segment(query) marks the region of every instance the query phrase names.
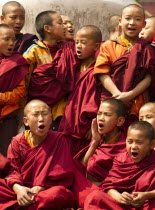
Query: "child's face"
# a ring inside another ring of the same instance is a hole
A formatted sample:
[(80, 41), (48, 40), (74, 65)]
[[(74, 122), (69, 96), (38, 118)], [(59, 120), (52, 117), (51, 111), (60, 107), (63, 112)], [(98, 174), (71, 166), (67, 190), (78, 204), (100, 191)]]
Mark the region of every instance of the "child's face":
[(115, 132), (118, 128), (120, 121), (120, 117), (118, 117), (118, 116), (113, 105), (112, 105), (108, 103), (104, 102), (100, 104), (99, 110), (97, 114), (97, 121), (98, 131), (100, 135), (105, 135), (111, 133), (111, 134)]
[(25, 22), (25, 12), (22, 7), (11, 7), (10, 5), (9, 10), (9, 12), (3, 16), (1, 16), (1, 19), (2, 23), (3, 23), (7, 24), (12, 27), (15, 33), (15, 34), (19, 34), (23, 27)]
[(140, 32), (145, 25), (144, 15), (141, 10), (135, 7), (128, 7), (126, 8), (125, 8), (122, 14), (122, 18), (120, 20), (120, 25), (122, 28), (122, 36), (123, 36), (127, 39), (132, 40), (133, 38), (133, 40), (137, 39)]
[(74, 26), (72, 22), (69, 18), (69, 17), (63, 15), (61, 16), (62, 18), (63, 23), (65, 30), (65, 40), (68, 41), (75, 39), (74, 38), (74, 29), (75, 31)]
[(155, 20), (151, 19), (147, 19), (146, 21), (146, 25), (142, 30), (140, 33), (140, 37), (146, 39), (150, 41), (152, 41), (155, 36)]
[(155, 131), (155, 105), (149, 104), (150, 105), (146, 105), (140, 109), (139, 114), (139, 120), (142, 121), (146, 121), (150, 123), (154, 129)]
[(52, 18), (53, 22), (52, 20), (51, 31), (52, 37), (57, 40), (57, 41), (62, 40), (65, 38), (65, 30), (63, 24), (62, 19), (60, 15), (56, 13), (57, 14), (51, 14)]
[(137, 163), (139, 162), (146, 157), (150, 155), (151, 149), (153, 149), (153, 141), (151, 142), (146, 136), (146, 135), (145, 131), (134, 129), (129, 129), (127, 134), (126, 143), (126, 148), (133, 162)]
[(78, 58), (82, 60), (84, 60), (89, 59), (89, 58), (94, 56), (95, 53), (98, 48), (98, 44), (96, 43), (95, 42), (91, 37), (91, 36), (90, 32), (86, 31), (85, 29), (81, 29), (81, 30), (77, 32), (76, 37), (76, 53)]
[(12, 55), (14, 49), (15, 43), (16, 37), (15, 39), (15, 34), (13, 30), (14, 29), (4, 28), (0, 28), (0, 53), (1, 55), (10, 56)]
[(42, 138), (46, 136), (49, 129), (52, 121), (51, 114), (49, 108), (45, 103), (41, 102), (36, 102), (32, 104), (31, 104), (28, 110), (27, 115), (28, 116), (24, 117), (24, 121), (25, 125), (30, 127), (30, 130), (33, 135), (33, 137), (34, 139), (39, 137)]

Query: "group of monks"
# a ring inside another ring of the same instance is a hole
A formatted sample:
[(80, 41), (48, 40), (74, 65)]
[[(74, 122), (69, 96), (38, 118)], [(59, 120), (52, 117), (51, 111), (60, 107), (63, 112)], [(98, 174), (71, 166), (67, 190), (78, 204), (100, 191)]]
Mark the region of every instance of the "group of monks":
[(22, 209), (33, 210), (37, 209), (70, 210), (76, 209), (93, 210), (103, 209), (108, 210), (139, 209), (155, 209), (155, 102), (155, 51), (154, 47), (155, 29), (155, 17), (145, 18), (144, 9), (137, 4), (130, 4), (123, 8), (120, 18), (115, 17), (118, 22), (117, 27), (118, 31), (117, 36), (103, 43), (101, 30), (93, 25), (86, 25), (78, 30), (74, 39), (74, 26), (71, 20), (66, 16), (51, 10), (40, 12), (35, 19), (35, 26), (40, 39), (35, 35), (21, 33), (25, 20), (25, 11), (22, 5), (15, 1), (10, 1), (3, 5), (0, 28), (0, 144), (0, 209)]

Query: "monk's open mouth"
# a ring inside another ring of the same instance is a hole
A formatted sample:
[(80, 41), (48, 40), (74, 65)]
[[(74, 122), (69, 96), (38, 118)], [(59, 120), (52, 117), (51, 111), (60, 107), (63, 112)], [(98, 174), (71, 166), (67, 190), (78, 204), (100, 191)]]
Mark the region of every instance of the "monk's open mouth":
[(135, 158), (139, 155), (137, 154), (139, 153), (135, 152), (130, 153), (133, 155), (131, 156)]
[(38, 128), (41, 130), (43, 130), (45, 127), (45, 125), (40, 125)]

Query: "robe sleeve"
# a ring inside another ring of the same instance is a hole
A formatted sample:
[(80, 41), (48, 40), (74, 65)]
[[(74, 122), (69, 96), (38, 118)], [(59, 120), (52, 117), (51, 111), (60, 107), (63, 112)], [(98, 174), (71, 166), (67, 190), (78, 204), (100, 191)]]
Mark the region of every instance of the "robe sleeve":
[(24, 96), (25, 92), (25, 80), (23, 79), (16, 88), (15, 88), (11, 91), (3, 92), (5, 93), (0, 93), (0, 105), (14, 105), (18, 103), (20, 99)]

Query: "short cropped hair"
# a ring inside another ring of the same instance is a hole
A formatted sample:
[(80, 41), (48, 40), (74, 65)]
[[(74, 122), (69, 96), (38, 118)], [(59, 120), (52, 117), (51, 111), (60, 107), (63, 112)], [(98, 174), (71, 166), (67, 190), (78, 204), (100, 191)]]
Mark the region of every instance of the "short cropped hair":
[(111, 32), (115, 32), (116, 28), (117, 25), (118, 27), (119, 23), (119, 19), (122, 18), (118, 15), (113, 15), (115, 16), (111, 16), (109, 22), (108, 27), (109, 35)]
[(10, 1), (6, 3), (5, 3), (2, 8), (2, 14), (4, 17), (7, 13), (7, 9), (9, 6), (13, 6), (16, 7), (14, 6), (20, 7), (25, 11), (24, 7), (18, 2), (16, 1)]
[(102, 39), (102, 33), (100, 29), (96, 26), (92, 25), (86, 25), (84, 26), (77, 31), (79, 31), (83, 29), (88, 30), (91, 34), (92, 39), (97, 43), (101, 43)]
[(155, 138), (155, 133), (154, 129), (151, 124), (146, 121), (137, 121), (133, 123), (129, 126), (128, 131), (132, 129), (137, 130), (139, 130), (145, 132), (146, 136), (146, 138), (147, 138), (151, 141), (153, 141)]
[(57, 13), (56, 11), (48, 10), (46, 11), (44, 11), (38, 14), (36, 18), (35, 23), (36, 30), (42, 39), (46, 38), (45, 37), (44, 30), (44, 26), (47, 25), (52, 25), (52, 18), (50, 14), (57, 14)]
[(121, 100), (113, 98), (109, 98), (107, 99), (106, 99), (102, 101), (101, 100), (101, 105), (103, 103), (107, 103), (113, 106), (114, 106), (115, 110), (116, 113), (118, 117), (122, 116), (125, 117), (126, 115), (126, 109), (124, 104)]
[(122, 9), (122, 15), (124, 10), (125, 9), (129, 7), (135, 7), (140, 10), (141, 10), (141, 11), (144, 15), (144, 19), (145, 17), (145, 13), (144, 8), (136, 4), (130, 4), (126, 6)]

